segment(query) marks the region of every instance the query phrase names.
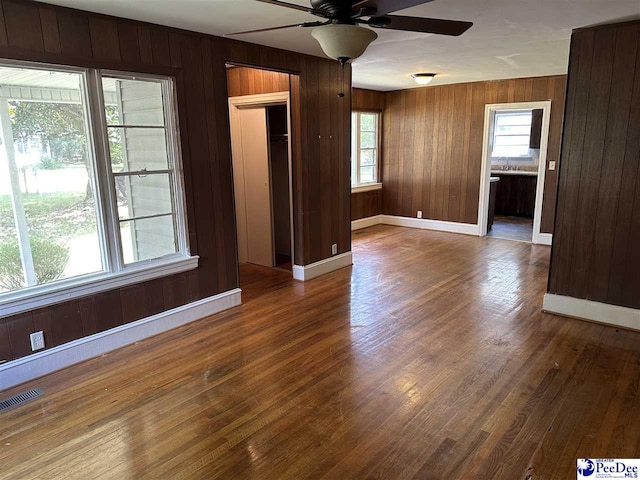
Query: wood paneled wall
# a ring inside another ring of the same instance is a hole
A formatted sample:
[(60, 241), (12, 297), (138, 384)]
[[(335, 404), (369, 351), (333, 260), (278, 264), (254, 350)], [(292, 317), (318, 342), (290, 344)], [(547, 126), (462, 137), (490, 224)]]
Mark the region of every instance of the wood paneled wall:
[[(382, 213), (382, 202), (383, 190), (376, 190), (372, 191), (351, 194), (351, 219), (356, 220), (377, 215)], [(354, 88), (352, 91), (352, 110), (366, 110), (383, 112), (385, 103), (384, 92)], [(380, 163), (380, 175), (382, 175), (382, 166), (384, 160), (381, 154)], [(380, 132), (381, 136), (384, 133)]]
[(557, 214), (550, 270), (549, 292), (574, 297), (640, 309), (640, 21), (579, 30), (572, 34), (565, 125), (562, 143), (562, 157), (558, 193)]
[(289, 79), (289, 74), (281, 72), (257, 69), (245, 67), (233, 67), (227, 69), (228, 95), (230, 97), (281, 92), (290, 90)]
[[(171, 28), (23, 0), (1, 0), (0, 5), (0, 58), (170, 75), (175, 76), (185, 181), (189, 238), (192, 252), (200, 256), (198, 270), (124, 288), (30, 312), (0, 319), (0, 360), (14, 359), (29, 354), (29, 332), (44, 330), (48, 348), (236, 287), (238, 283), (226, 73), (226, 62), (294, 73), (291, 81), (293, 128), (294, 215), (296, 264), (305, 265), (330, 256), (332, 243), (338, 243), (338, 254), (350, 250), (350, 99), (351, 72), (349, 67), (343, 77), (338, 63), (324, 59)], [(343, 100), (337, 97), (338, 91), (347, 93)]]
[[(383, 157), (384, 161), (383, 214), (415, 217), (418, 210), (422, 210), (424, 218), (475, 224), (478, 218), (478, 202), (482, 155), (485, 104), (552, 100), (552, 108), (547, 161), (559, 161), (566, 76), (545, 77), (481, 82), (418, 88), (385, 93)], [(552, 233), (553, 225), (556, 185), (556, 171), (547, 170), (542, 218), (542, 231)]]

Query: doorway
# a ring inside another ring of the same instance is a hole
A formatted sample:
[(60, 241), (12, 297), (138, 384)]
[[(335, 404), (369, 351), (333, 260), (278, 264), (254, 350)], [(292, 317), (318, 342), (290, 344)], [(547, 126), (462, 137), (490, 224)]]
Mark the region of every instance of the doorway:
[(480, 235), (485, 236), (532, 243), (545, 243), (545, 236), (540, 229), (541, 223), (551, 103), (551, 101), (505, 104), (494, 104), (486, 105), (481, 182), (480, 187), (479, 213)]
[(289, 92), (278, 92), (269, 94), (247, 95), (229, 98), (229, 105), (238, 246), (238, 261), (242, 264), (246, 263), (292, 271), (293, 258), (290, 143), (289, 138), (290, 127)]

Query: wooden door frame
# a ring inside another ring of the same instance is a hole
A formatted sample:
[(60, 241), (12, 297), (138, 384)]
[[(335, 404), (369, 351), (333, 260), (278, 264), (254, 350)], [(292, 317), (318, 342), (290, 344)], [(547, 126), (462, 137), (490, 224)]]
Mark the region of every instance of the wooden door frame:
[[(232, 149), (235, 142), (233, 135), (234, 126), (239, 129), (239, 118), (238, 113), (239, 109), (246, 108), (265, 107), (277, 105), (286, 105), (287, 111), (287, 124), (288, 140), (287, 144), (288, 158), (289, 192), (289, 211), (291, 238), (291, 259), (293, 267), (295, 257), (294, 253), (295, 243), (295, 234), (293, 208), (293, 183), (292, 160), (292, 141), (291, 118), (290, 92), (276, 92), (272, 93), (229, 97), (228, 101), (229, 107), (230, 133)], [(234, 193), (234, 219), (236, 230), (236, 245), (238, 248), (238, 228), (236, 212), (237, 208)], [(270, 183), (270, 195), (273, 196), (272, 187)], [(235, 177), (235, 173), (232, 167), (232, 176)], [(272, 213), (272, 223), (273, 221), (273, 211)]]
[(541, 132), (540, 153), (538, 168), (533, 225), (533, 233), (531, 241), (534, 244), (548, 244), (547, 235), (540, 231), (541, 227), (545, 177), (547, 166), (547, 154), (551, 112), (551, 100), (545, 101), (490, 104), (485, 105), (482, 158), (482, 166), (481, 170), (478, 217), (478, 224), (479, 236), (487, 236), (487, 223), (490, 187), (491, 165), (491, 156), (489, 150), (489, 137), (491, 133), (492, 115), (496, 110), (514, 110), (543, 109), (543, 114)]

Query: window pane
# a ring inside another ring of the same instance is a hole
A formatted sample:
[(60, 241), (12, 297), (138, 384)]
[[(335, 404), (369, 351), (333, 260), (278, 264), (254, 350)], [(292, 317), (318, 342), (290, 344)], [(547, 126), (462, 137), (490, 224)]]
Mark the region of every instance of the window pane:
[(360, 136), (360, 148), (374, 148), (377, 146), (376, 143), (376, 137), (375, 133), (371, 132), (362, 132)]
[(529, 141), (529, 136), (499, 136), (499, 135), (495, 137), (495, 145), (498, 146), (516, 146), (514, 145), (527, 146), (528, 149)]
[(525, 135), (530, 136), (530, 129), (531, 129), (530, 125), (505, 125), (503, 126), (496, 126), (495, 131), (496, 135)]
[(165, 216), (146, 219), (126, 221), (120, 223), (120, 228), (123, 251), (123, 259), (126, 264), (130, 264), (135, 262), (153, 259), (177, 252), (178, 251), (175, 239), (175, 226), (173, 216)]
[(118, 202), (118, 215), (121, 220), (139, 217), (172, 213), (172, 203), (170, 182), (170, 178), (168, 174), (146, 174), (148, 175), (115, 176), (116, 188), (116, 195)]
[[(175, 199), (172, 185), (173, 173), (152, 173), (165, 170), (173, 171), (173, 164), (170, 160), (167, 139), (167, 131), (164, 127), (164, 111), (171, 105), (164, 105), (162, 83), (149, 80), (103, 77), (103, 87), (105, 94), (107, 125), (118, 125), (107, 128), (117, 199), (117, 207), (122, 243), (122, 256), (126, 264), (162, 257), (178, 251), (175, 212)], [(144, 170), (151, 173), (126, 175), (125, 172), (140, 172)]]
[(527, 145), (526, 147), (520, 146), (501, 146), (499, 147), (495, 147), (492, 152), (492, 157), (514, 157), (525, 156), (529, 157), (529, 150)]
[(364, 166), (371, 165), (375, 165), (376, 163), (376, 151), (374, 150), (361, 150), (360, 157), (361, 165)]
[(108, 136), (112, 168), (113, 172), (149, 170), (164, 170), (169, 169), (165, 128), (124, 128), (108, 127)]
[(360, 115), (360, 126), (362, 131), (369, 131), (371, 132), (376, 130), (376, 119), (377, 115), (373, 114), (364, 114), (364, 113)]
[[(0, 293), (43, 284), (103, 270), (100, 235), (97, 220), (93, 160), (90, 148), (82, 87), (82, 76), (77, 73), (50, 71), (27, 68), (0, 67), (0, 87), (8, 99), (0, 101), (0, 111), (11, 128), (3, 132), (0, 150)], [(47, 102), (38, 101), (47, 97)]]
[(504, 113), (500, 112), (496, 113), (496, 126), (511, 125), (531, 125), (532, 114), (529, 110), (529, 112)]
[(145, 80), (121, 79), (109, 77), (102, 77), (103, 91), (105, 103), (105, 113), (108, 125), (164, 126), (164, 118), (163, 99), (161, 83)]
[(360, 172), (360, 183), (371, 183), (376, 182), (375, 167), (376, 166), (368, 166), (364, 167), (361, 167)]

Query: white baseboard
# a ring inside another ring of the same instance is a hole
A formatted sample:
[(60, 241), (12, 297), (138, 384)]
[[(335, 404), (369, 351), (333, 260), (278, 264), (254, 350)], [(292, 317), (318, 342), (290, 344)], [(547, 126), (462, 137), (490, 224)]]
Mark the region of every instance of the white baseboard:
[(342, 268), (352, 265), (352, 252), (346, 252), (305, 266), (293, 265), (293, 276), (295, 280), (306, 281)]
[(0, 391), (19, 384), (42, 376), (113, 350), (136, 342), (241, 304), (241, 289), (234, 289), (214, 296), (205, 298), (179, 307), (102, 332), (89, 336), (0, 365)]
[(552, 246), (552, 234), (548, 233), (539, 233), (536, 235), (534, 235), (533, 243), (536, 244)]
[(353, 231), (365, 228), (376, 225), (381, 224), (381, 219), (382, 215), (377, 215), (369, 217), (351, 221), (351, 230)]
[(472, 224), (426, 219), (424, 219), (387, 215), (380, 215), (382, 224), (432, 230), (478, 236), (479, 234), (479, 226), (476, 224)]
[(565, 296), (547, 293), (544, 297), (543, 304), (543, 311), (556, 314), (627, 328), (636, 330), (640, 330), (640, 310)]

